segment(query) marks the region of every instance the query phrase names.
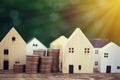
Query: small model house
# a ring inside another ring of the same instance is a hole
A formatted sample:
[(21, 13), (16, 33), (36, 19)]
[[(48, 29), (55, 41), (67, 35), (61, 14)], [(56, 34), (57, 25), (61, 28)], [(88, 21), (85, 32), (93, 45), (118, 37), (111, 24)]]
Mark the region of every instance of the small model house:
[(63, 53), (63, 57), (62, 72), (65, 73), (93, 73), (94, 59), (94, 49), (92, 45), (85, 35), (83, 33), (79, 28), (77, 28), (68, 39), (68, 40), (63, 47), (62, 51)]
[(28, 42), (27, 47), (27, 55), (33, 55), (33, 51), (36, 50), (41, 50), (39, 49), (43, 50), (41, 49), (46, 50), (48, 49), (38, 40), (39, 39), (33, 38)]
[(120, 61), (119, 63), (120, 59), (120, 47), (114, 43), (112, 42), (110, 42), (110, 43), (106, 45), (101, 49), (100, 50), (100, 55), (99, 53), (100, 57), (100, 62), (98, 70), (99, 68), (99, 72), (104, 73), (120, 73)]
[(95, 51), (94, 56), (94, 70), (97, 71), (98, 71), (99, 57), (99, 50), (107, 44), (109, 43), (109, 40), (105, 39), (90, 39), (90, 41), (94, 48), (94, 53)]
[(50, 43), (50, 48), (56, 48), (60, 49), (59, 60), (59, 69), (61, 72), (62, 68), (62, 51), (61, 51), (64, 45), (67, 41), (67, 38), (65, 36), (61, 36), (55, 40), (54, 41)]
[(60, 45), (64, 45), (66, 43), (67, 39), (65, 36), (60, 36), (60, 37), (50, 43), (50, 47), (53, 48), (58, 48), (62, 46)]
[(12, 28), (8, 33), (3, 39), (0, 44), (0, 69), (6, 70), (13, 69), (13, 66), (15, 62), (20, 62), (18, 63), (25, 64), (26, 62), (26, 43), (25, 42), (19, 34), (15, 29), (16, 28)]

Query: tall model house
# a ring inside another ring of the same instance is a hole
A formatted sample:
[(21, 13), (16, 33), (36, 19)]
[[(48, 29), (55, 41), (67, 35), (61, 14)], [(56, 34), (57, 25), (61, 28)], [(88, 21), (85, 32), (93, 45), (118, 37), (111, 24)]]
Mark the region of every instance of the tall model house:
[(63, 58), (62, 71), (64, 73), (93, 73), (94, 59), (94, 49), (92, 45), (85, 35), (83, 33), (78, 27), (72, 34), (69, 38), (68, 40), (64, 46), (62, 50), (63, 54)]
[(60, 37), (50, 43), (50, 48), (56, 48), (60, 49), (59, 60), (59, 69), (61, 72), (62, 68), (62, 51), (61, 51), (64, 45), (67, 41), (67, 38), (64, 36), (60, 36)]
[(28, 42), (27, 47), (27, 55), (33, 55), (33, 51), (36, 50), (42, 49), (47, 51), (47, 49), (37, 38), (33, 38)]
[(100, 55), (99, 53), (100, 57), (100, 63), (98, 67), (99, 67), (98, 70), (99, 68), (99, 72), (104, 73), (120, 73), (120, 47), (114, 43), (112, 42), (109, 43), (103, 47), (100, 51)]
[(23, 39), (15, 29), (16, 28), (12, 28), (8, 33), (3, 39), (0, 44), (0, 69), (6, 70), (13, 69), (13, 66), (16, 61), (20, 62), (21, 64), (25, 64), (26, 62), (26, 44), (24, 40)]

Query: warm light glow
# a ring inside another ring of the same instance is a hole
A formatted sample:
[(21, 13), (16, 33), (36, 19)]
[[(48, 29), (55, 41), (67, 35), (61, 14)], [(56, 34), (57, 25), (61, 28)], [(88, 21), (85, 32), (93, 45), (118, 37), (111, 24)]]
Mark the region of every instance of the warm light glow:
[(78, 26), (77, 25), (81, 27), (85, 33), (89, 38), (107, 38), (116, 43), (120, 44), (120, 35), (119, 37), (120, 33), (120, 0), (79, 0), (79, 2), (78, 2), (74, 5), (72, 7), (68, 8), (67, 12), (66, 13), (68, 14), (67, 17), (65, 13), (65, 18), (68, 22), (74, 26)]

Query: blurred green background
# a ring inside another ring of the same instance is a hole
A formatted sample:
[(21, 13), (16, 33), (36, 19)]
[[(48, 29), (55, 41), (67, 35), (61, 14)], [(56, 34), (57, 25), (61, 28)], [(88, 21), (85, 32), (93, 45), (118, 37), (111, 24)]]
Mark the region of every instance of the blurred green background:
[[(110, 14), (108, 15), (110, 8), (111, 7), (107, 6), (105, 1), (109, 1), (107, 0), (62, 0), (0, 0), (0, 41), (5, 36), (10, 29), (10, 28), (14, 26), (27, 43), (32, 37), (36, 37), (37, 38), (44, 44), (48, 47), (50, 42), (62, 35), (64, 35), (67, 37), (69, 37), (76, 27), (80, 27), (85, 34), (88, 38), (97, 38), (108, 39), (117, 43), (120, 44), (120, 38), (116, 37), (117, 36), (115, 35), (120, 33), (120, 27), (117, 22), (115, 26), (113, 23), (114, 23), (114, 21), (110, 21), (109, 17), (110, 17), (116, 14)], [(114, 25), (114, 27), (114, 29), (110, 26)], [(115, 29), (117, 30), (117, 34), (116, 32)], [(113, 17), (117, 17), (119, 16), (115, 16)], [(108, 0), (110, 1), (112, 0)]]
[(0, 0), (0, 39), (2, 39), (7, 33), (10, 29), (10, 28), (14, 26), (24, 39), (26, 42), (30, 40), (32, 37), (36, 37), (47, 46), (49, 46), (49, 43), (56, 38), (61, 35), (68, 35), (70, 31), (69, 31), (70, 29), (66, 23), (62, 19), (59, 13), (60, 13), (60, 11), (67, 7), (68, 3), (63, 1), (65, 0), (58, 0), (60, 1), (54, 0)]

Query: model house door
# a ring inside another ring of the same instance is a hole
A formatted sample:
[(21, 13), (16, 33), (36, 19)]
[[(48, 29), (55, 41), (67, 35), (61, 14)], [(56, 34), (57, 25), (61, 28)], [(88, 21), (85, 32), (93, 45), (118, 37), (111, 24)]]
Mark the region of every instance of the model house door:
[(73, 74), (71, 73), (73, 73), (73, 69), (74, 69), (73, 65), (69, 65), (69, 73)]
[(4, 70), (8, 70), (9, 66), (9, 61), (5, 60), (4, 63), (3, 67), (4, 65)]
[(111, 66), (107, 66), (106, 69), (106, 73), (111, 73)]

